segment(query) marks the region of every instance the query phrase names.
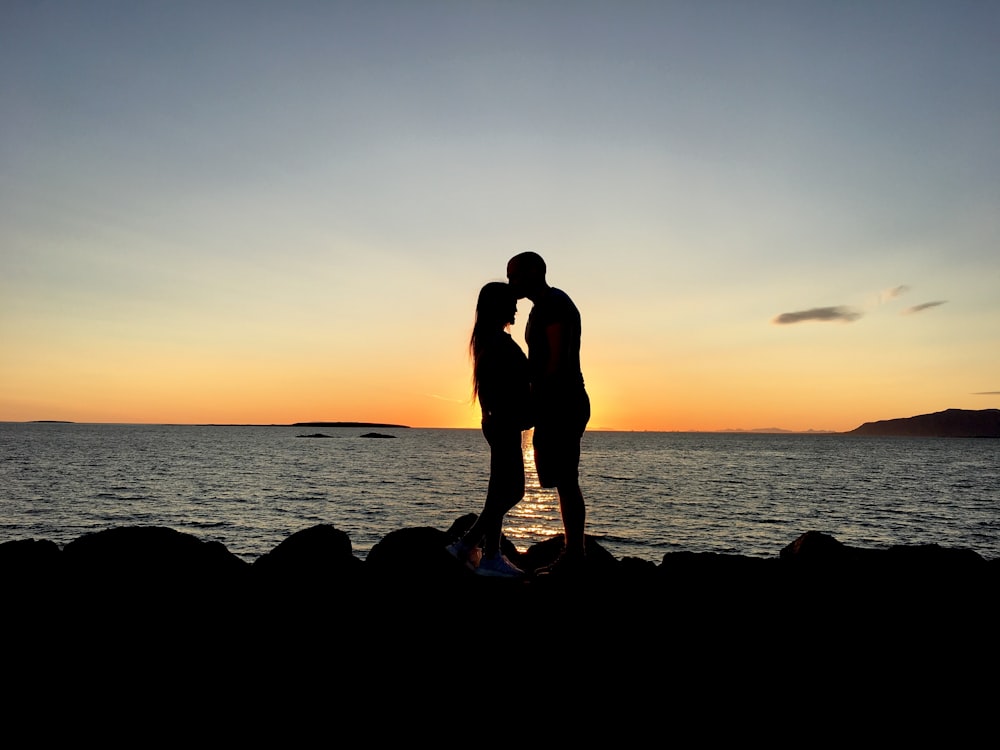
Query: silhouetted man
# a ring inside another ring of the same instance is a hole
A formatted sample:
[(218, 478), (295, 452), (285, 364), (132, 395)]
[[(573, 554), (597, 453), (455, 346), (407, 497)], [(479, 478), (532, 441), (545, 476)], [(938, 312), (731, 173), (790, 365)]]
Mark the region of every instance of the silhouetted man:
[(507, 279), (519, 298), (529, 298), (533, 304), (526, 326), (525, 336), (528, 354), (534, 422), (533, 445), (536, 470), (541, 487), (557, 489), (564, 532), (564, 546), (558, 559), (553, 564), (535, 571), (540, 575), (578, 571), (584, 562), (586, 508), (579, 482), (579, 467), (581, 440), (590, 417), (590, 403), (581, 368), (580, 355), (582, 326), (580, 313), (569, 296), (546, 282), (546, 263), (540, 255), (529, 251), (513, 256), (507, 264)]

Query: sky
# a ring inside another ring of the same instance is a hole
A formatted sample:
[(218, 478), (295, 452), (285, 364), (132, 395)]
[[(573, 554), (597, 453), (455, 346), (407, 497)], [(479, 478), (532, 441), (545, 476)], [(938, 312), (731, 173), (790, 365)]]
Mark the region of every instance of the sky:
[[(1000, 406), (1000, 2), (962, 0), (609, 2), (412, 0), (407, 2), (5, 0), (0, 6), (0, 421), (286, 424), (304, 421), (361, 421), (425, 427), (477, 428), (468, 347), (478, 289), (504, 277), (507, 259), (525, 249), (543, 255), (549, 282), (574, 298), (583, 319), (583, 371), (592, 402), (591, 430), (850, 430), (866, 422), (942, 411)], [(512, 334), (521, 345), (531, 302), (522, 299)]]

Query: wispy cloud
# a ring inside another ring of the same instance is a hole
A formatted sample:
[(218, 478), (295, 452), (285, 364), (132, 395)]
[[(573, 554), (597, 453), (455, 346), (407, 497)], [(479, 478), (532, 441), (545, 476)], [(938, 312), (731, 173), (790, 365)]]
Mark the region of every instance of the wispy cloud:
[(987, 391), (985, 392), (975, 392), (971, 395), (986, 395), (991, 396), (1000, 395), (1000, 391)]
[(443, 401), (449, 403), (468, 403), (470, 399), (458, 399), (453, 397), (449, 397), (437, 394), (429, 393), (431, 394), (425, 394), (427, 397), (436, 400)]
[(947, 301), (932, 301), (907, 308), (900, 313), (905, 315), (918, 313), (924, 310), (945, 304)]
[(852, 322), (862, 317), (862, 313), (844, 306), (810, 308), (806, 310), (783, 313), (774, 318), (772, 322), (777, 325), (784, 325), (810, 321), (829, 321)]
[(910, 287), (906, 285), (900, 285), (893, 288), (885, 290), (880, 293), (880, 302), (884, 302), (896, 298), (909, 291)]

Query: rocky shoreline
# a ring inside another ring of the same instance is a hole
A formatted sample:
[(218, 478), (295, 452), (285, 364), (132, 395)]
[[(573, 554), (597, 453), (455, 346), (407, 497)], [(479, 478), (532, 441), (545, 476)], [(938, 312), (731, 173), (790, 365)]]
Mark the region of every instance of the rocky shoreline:
[[(995, 667), (995, 606), (1000, 588), (1000, 560), (986, 560), (973, 551), (929, 545), (873, 550), (848, 547), (825, 533), (810, 531), (790, 542), (775, 559), (673, 551), (656, 564), (633, 558), (615, 559), (591, 537), (586, 572), (578, 578), (515, 581), (477, 577), (449, 556), (444, 547), (475, 519), (471, 513), (456, 520), (450, 529), (402, 528), (385, 536), (361, 561), (344, 532), (322, 523), (295, 533), (251, 564), (222, 546), (164, 527), (122, 527), (85, 535), (60, 548), (51, 541), (28, 539), (0, 543), (0, 576), (4, 594), (3, 641), (9, 649), (7, 681), (47, 691), (53, 675), (75, 674), (77, 681), (112, 680), (121, 701), (154, 694), (168, 702), (194, 695), (209, 704), (238, 685), (269, 701), (329, 699), (330, 682), (353, 685), (352, 701), (365, 704), (401, 679), (412, 690), (453, 681), (457, 669), (500, 670), (507, 683), (535, 680), (538, 688), (562, 683), (561, 692), (580, 700), (595, 696), (627, 713), (633, 701), (649, 701), (649, 682), (684, 686), (686, 698), (740, 684), (752, 694), (715, 695), (714, 701), (807, 701), (817, 691), (840, 694), (842, 681), (870, 675), (857, 690), (880, 694), (891, 684), (897, 694), (933, 680), (936, 685), (968, 685), (973, 673)], [(519, 553), (508, 541), (506, 553), (529, 572), (553, 560), (562, 544), (558, 535)], [(448, 704), (438, 691), (406, 699)]]
[(459, 517), (447, 531), (426, 527), (400, 529), (385, 536), (362, 561), (354, 555), (348, 534), (324, 523), (297, 532), (251, 564), (239, 558), (217, 542), (202, 542), (193, 536), (163, 527), (119, 527), (82, 536), (60, 548), (52, 541), (29, 539), (0, 543), (0, 577), (10, 592), (42, 602), (103, 601), (109, 606), (168, 600), (175, 606), (198, 605), (218, 614), (221, 605), (259, 607), (273, 596), (316, 606), (360, 607), (409, 600), (471, 601), (515, 607), (542, 606), (546, 597), (575, 597), (632, 608), (681, 600), (702, 610), (736, 600), (747, 611), (815, 606), (869, 609), (870, 614), (892, 615), (895, 609), (916, 606), (952, 607), (955, 612), (975, 612), (978, 602), (989, 601), (1000, 591), (1000, 560), (986, 560), (972, 550), (943, 548), (937, 545), (899, 546), (881, 550), (852, 548), (821, 532), (809, 531), (791, 542), (773, 560), (726, 554), (670, 552), (657, 564), (634, 558), (615, 559), (594, 538), (588, 538), (588, 562), (583, 575), (569, 579), (532, 577), (531, 572), (555, 559), (562, 541), (558, 535), (520, 552), (504, 539), (505, 553), (530, 575), (523, 581), (480, 578), (448, 556), (444, 547), (473, 522), (474, 514)]

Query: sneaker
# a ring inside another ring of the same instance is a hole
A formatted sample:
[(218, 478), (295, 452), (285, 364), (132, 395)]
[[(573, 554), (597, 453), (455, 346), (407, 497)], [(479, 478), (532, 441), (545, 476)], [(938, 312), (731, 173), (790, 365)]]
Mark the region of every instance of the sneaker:
[(535, 570), (535, 576), (558, 576), (562, 577), (579, 576), (584, 572), (586, 562), (586, 558), (585, 554), (579, 553), (568, 553), (564, 550), (559, 555), (551, 564), (539, 568)]
[(498, 553), (495, 557), (483, 557), (476, 571), (477, 575), (492, 577), (519, 578), (524, 576), (524, 572), (516, 566), (502, 553)]
[(447, 546), (447, 551), (456, 559), (461, 562), (470, 570), (475, 571), (482, 555), (482, 550), (478, 547), (470, 548), (459, 540)]

